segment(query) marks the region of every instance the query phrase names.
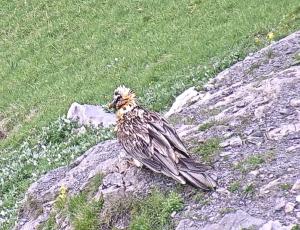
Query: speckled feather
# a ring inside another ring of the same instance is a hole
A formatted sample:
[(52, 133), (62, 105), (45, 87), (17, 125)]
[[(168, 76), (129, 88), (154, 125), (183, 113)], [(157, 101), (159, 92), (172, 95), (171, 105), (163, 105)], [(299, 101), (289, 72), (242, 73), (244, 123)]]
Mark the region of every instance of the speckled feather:
[(127, 153), (141, 165), (144, 165), (155, 172), (160, 173), (173, 178), (184, 185), (187, 181), (195, 186), (205, 190), (208, 190), (216, 187), (216, 182), (206, 171), (210, 169), (210, 167), (194, 161), (189, 155), (183, 143), (179, 137), (175, 129), (162, 117), (157, 113), (149, 111), (137, 105), (135, 99), (135, 94), (129, 89), (123, 86), (121, 86), (115, 90), (113, 103), (111, 104), (117, 111), (117, 127), (116, 127), (118, 139), (123, 146)]
[(134, 109), (124, 114), (122, 118), (118, 120), (117, 129), (117, 136), (127, 153), (135, 159), (155, 172), (162, 173), (173, 178), (183, 184), (185, 184), (186, 179), (196, 186), (206, 190), (215, 186), (214, 180), (204, 173), (211, 167), (209, 167), (192, 161), (184, 145), (175, 130), (170, 126), (166, 120), (156, 113), (148, 111), (137, 105)]

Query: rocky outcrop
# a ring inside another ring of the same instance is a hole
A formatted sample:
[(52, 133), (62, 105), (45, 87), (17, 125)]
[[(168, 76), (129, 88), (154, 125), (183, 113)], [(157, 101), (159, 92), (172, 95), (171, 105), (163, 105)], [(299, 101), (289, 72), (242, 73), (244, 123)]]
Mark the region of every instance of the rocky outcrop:
[[(219, 188), (211, 193), (202, 193), (186, 185), (181, 192), (185, 202), (183, 210), (171, 216), (178, 230), (207, 229), (239, 229), (243, 228), (258, 229), (291, 229), (293, 225), (300, 222), (299, 186), (300, 176), (300, 106), (300, 66), (294, 65), (296, 56), (300, 53), (300, 32), (296, 32), (250, 56), (211, 79), (205, 87), (205, 91), (197, 92), (193, 87), (179, 96), (166, 117), (174, 123), (194, 157), (200, 161), (209, 160), (218, 176)], [(26, 195), (16, 229), (28, 229), (28, 226), (37, 226), (48, 218), (51, 208), (61, 186), (67, 186), (70, 195), (75, 194), (82, 190), (97, 173), (105, 175), (96, 196), (103, 196), (106, 210), (110, 208), (110, 202), (117, 197), (123, 197), (132, 194), (143, 196), (154, 187), (172, 191), (177, 183), (163, 176), (153, 173), (146, 169), (138, 169), (130, 164), (123, 151), (116, 141), (107, 141), (92, 148), (70, 165), (49, 172), (31, 186)]]
[(101, 106), (91, 105), (81, 105), (75, 102), (70, 106), (70, 107), (67, 114), (67, 118), (73, 121), (77, 121), (80, 125), (87, 125), (87, 126), (91, 125), (95, 127), (102, 126), (106, 128), (116, 123), (116, 119), (114, 114), (106, 112)]
[(35, 229), (48, 218), (61, 188), (64, 187), (67, 189), (70, 196), (77, 194), (85, 188), (93, 177), (100, 173), (105, 176), (100, 187), (95, 197), (102, 197), (105, 201), (104, 205), (108, 210), (111, 200), (123, 197), (137, 195), (144, 196), (154, 187), (166, 188), (175, 185), (172, 181), (158, 175), (153, 175), (150, 171), (139, 169), (129, 163), (124, 151), (117, 141), (114, 140), (101, 143), (95, 146), (78, 158), (69, 166), (59, 168), (48, 173), (30, 186), (25, 196), (24, 202), (19, 214), (19, 221), (15, 229)]
[[(199, 229), (206, 230), (235, 230), (256, 228), (256, 229), (264, 224), (265, 222), (264, 220), (257, 218), (251, 216), (245, 212), (240, 210), (239, 210), (234, 213), (232, 213), (225, 215), (219, 223), (215, 224), (211, 224), (207, 225), (203, 228), (202, 228), (200, 223), (198, 228), (196, 223), (195, 221), (187, 220), (180, 221), (180, 222), (176, 229), (177, 230), (195, 229), (195, 230)], [(191, 226), (188, 229), (187, 226)]]

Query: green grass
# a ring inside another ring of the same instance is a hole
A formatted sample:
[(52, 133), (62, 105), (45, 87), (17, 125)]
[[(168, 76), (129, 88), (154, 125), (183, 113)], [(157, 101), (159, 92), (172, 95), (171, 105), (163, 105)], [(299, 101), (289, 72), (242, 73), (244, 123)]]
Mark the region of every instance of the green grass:
[(84, 188), (84, 192), (89, 196), (95, 195), (95, 194), (98, 190), (101, 184), (102, 184), (102, 179), (103, 181), (104, 175), (101, 173), (96, 174), (93, 178), (92, 177), (88, 185)]
[(67, 218), (70, 222), (70, 224), (74, 230), (94, 230), (99, 229), (100, 225), (100, 221), (99, 217), (103, 204), (103, 199), (101, 198), (97, 200), (91, 197), (98, 189), (98, 188), (102, 182), (103, 175), (97, 173), (91, 180), (84, 190), (78, 194), (73, 196), (68, 196), (68, 190), (65, 186), (61, 186), (59, 194), (55, 201), (55, 204), (51, 211), (50, 215), (47, 221), (43, 223), (39, 226), (39, 230), (54, 230), (59, 228), (56, 223), (56, 216), (59, 216), (59, 218)]
[(50, 214), (49, 218), (43, 223), (39, 225), (37, 229), (40, 230), (57, 230), (58, 228), (56, 222), (55, 216), (52, 212), (52, 214)]
[(284, 191), (288, 191), (292, 188), (292, 184), (288, 183), (283, 183), (278, 186)]
[(86, 196), (84, 195), (86, 194), (80, 194), (78, 195), (73, 197), (69, 199), (67, 214), (68, 214), (70, 218), (71, 226), (76, 230), (94, 230), (99, 229), (100, 224), (99, 215), (101, 209), (103, 204), (102, 200), (99, 201), (93, 200), (88, 201)]
[(70, 225), (76, 230), (113, 229), (119, 218), (128, 217), (130, 221), (128, 229), (133, 230), (172, 229), (171, 215), (174, 211), (178, 211), (182, 209), (183, 205), (183, 199), (178, 193), (174, 192), (165, 193), (155, 189), (150, 194), (143, 198), (133, 196), (111, 201), (109, 210), (102, 210), (103, 204), (103, 199), (95, 200), (92, 196), (102, 182), (102, 175), (99, 174), (95, 176), (81, 193), (70, 197), (66, 188), (62, 186), (58, 196), (55, 201), (55, 204), (51, 211), (50, 216), (47, 221), (39, 226), (39, 230), (59, 229), (56, 224), (56, 215), (60, 218), (66, 218), (70, 221)]
[(131, 221), (129, 229), (132, 230), (141, 230), (164, 229), (170, 229), (170, 216), (173, 211), (179, 211), (183, 206), (183, 201), (181, 197), (176, 193), (172, 192), (167, 195), (155, 190), (152, 194), (145, 199), (135, 203), (134, 207), (132, 211)]
[(293, 230), (300, 230), (300, 224), (297, 224), (295, 225), (290, 229)]
[(243, 190), (243, 194), (246, 196), (253, 196), (255, 193), (255, 185), (253, 183), (249, 183), (251, 184), (248, 184), (245, 186)]
[[(269, 31), (273, 31), (277, 39), (299, 28), (299, 1), (259, 0), (246, 1), (230, 0), (205, 1), (191, 0), (176, 1), (172, 0), (161, 1), (157, 0), (125, 1), (110, 0), (100, 1), (91, 0), (85, 1), (74, 0), (74, 1), (3, 0), (0, 4), (1, 23), (0, 38), (0, 128), (10, 135), (1, 145), (18, 144), (22, 138), (31, 134), (33, 128), (45, 126), (65, 112), (71, 103), (75, 101), (82, 103), (107, 104), (114, 88), (122, 83), (132, 87), (140, 97), (140, 101), (151, 109), (162, 110), (171, 103), (174, 96), (191, 85), (198, 85), (251, 52), (267, 44), (266, 35)], [(255, 43), (255, 37), (259, 37), (263, 42)]]
[(214, 122), (207, 122), (205, 123), (200, 125), (198, 129), (200, 131), (205, 131), (216, 125), (216, 123)]
[[(112, 138), (113, 134), (111, 130), (107, 129), (87, 129), (86, 133), (77, 133), (73, 131), (77, 128), (76, 124), (70, 122), (64, 118), (60, 118), (48, 126), (43, 128), (41, 133), (26, 138), (18, 148), (5, 148), (0, 160), (0, 200), (2, 205), (0, 207), (1, 217), (4, 221), (2, 228), (8, 229), (15, 219), (17, 210), (25, 192), (30, 184), (38, 179), (43, 174), (54, 168), (61, 166), (66, 165), (89, 148), (99, 142)], [(91, 192), (102, 180), (102, 175), (96, 175), (87, 189)]]
[(234, 208), (228, 207), (224, 207), (220, 209), (219, 212), (222, 216), (223, 215), (234, 212), (236, 210)]
[(205, 196), (205, 195), (202, 191), (198, 191), (193, 197), (193, 199), (196, 203), (200, 204), (205, 205), (209, 204), (210, 202), (209, 198)]
[(252, 155), (241, 161), (236, 165), (233, 167), (243, 173), (246, 173), (252, 170), (258, 169), (261, 165), (267, 161), (270, 156), (268, 153), (267, 154), (260, 156), (262, 155)]
[(212, 138), (207, 140), (206, 141), (194, 149), (194, 151), (195, 153), (200, 155), (203, 161), (211, 163), (213, 160), (215, 155), (220, 149), (219, 145), (220, 143), (220, 139), (216, 138)]
[[(121, 84), (132, 87), (140, 97), (141, 103), (154, 110), (164, 110), (169, 106), (175, 96), (191, 85), (200, 86), (208, 79), (246, 55), (268, 44), (266, 37), (268, 32), (274, 31), (276, 40), (300, 28), (300, 5), (298, 0), (291, 0), (287, 2), (277, 0), (253, 1), (224, 0), (210, 1), (185, 0), (115, 1), (111, 0), (99, 1), (49, 1), (27, 0), (29, 1), (3, 0), (0, 4), (1, 25), (0, 36), (0, 130), (8, 134), (8, 138), (0, 141), (0, 184), (1, 218), (5, 221), (3, 226), (7, 229), (14, 220), (19, 203), (30, 183), (49, 170), (66, 164), (97, 142), (112, 137), (111, 133), (103, 130), (90, 131), (82, 135), (71, 134), (72, 127), (55, 119), (65, 113), (72, 102), (102, 104), (109, 102), (114, 88)], [(215, 144), (211, 144), (202, 149), (203, 157), (210, 161)], [(254, 39), (260, 38), (259, 45)], [(137, 223), (143, 220), (136, 218)]]
[(241, 187), (241, 185), (239, 181), (234, 181), (236, 182), (233, 182), (229, 185), (228, 190), (233, 193), (235, 193), (239, 191)]

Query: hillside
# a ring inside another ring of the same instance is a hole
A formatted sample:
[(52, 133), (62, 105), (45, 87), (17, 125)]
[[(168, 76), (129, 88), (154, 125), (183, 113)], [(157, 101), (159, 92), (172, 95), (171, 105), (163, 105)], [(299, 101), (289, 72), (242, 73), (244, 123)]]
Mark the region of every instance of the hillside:
[(168, 118), (176, 127), (195, 159), (213, 165), (213, 170), (218, 178), (218, 188), (214, 192), (205, 193), (190, 186), (182, 186), (167, 177), (130, 165), (122, 147), (114, 140), (102, 142), (93, 147), (67, 167), (61, 167), (46, 174), (30, 186), (20, 212), (16, 229), (26, 229), (40, 226), (41, 229), (172, 229), (180, 230), (213, 229), (258, 229), (262, 230), (271, 229), (286, 230), (299, 229), (300, 213), (300, 153), (300, 116), (300, 31), (253, 54), (217, 75), (206, 84), (203, 90), (198, 92), (193, 87), (178, 97), (168, 114)]
[[(185, 140), (191, 151), (201, 152), (201, 159), (213, 163), (215, 159), (210, 155), (210, 151), (219, 150), (227, 146), (220, 147), (221, 136), (227, 137), (231, 132), (218, 133), (212, 126), (224, 124), (215, 117), (226, 105), (204, 112), (200, 104), (198, 110), (192, 106), (188, 106), (189, 110), (177, 110), (170, 107), (179, 94), (190, 87), (195, 87), (186, 92), (192, 100), (201, 100), (198, 96), (208, 92), (207, 96), (218, 91), (220, 87), (228, 87), (256, 80), (250, 76), (280, 71), (297, 65), (297, 44), (290, 44), (293, 50), (288, 53), (282, 48), (276, 52), (268, 49), (265, 59), (258, 57), (258, 61), (246, 70), (246, 74), (235, 72), (236, 76), (227, 81), (207, 82), (224, 70), (237, 63), (244, 63), (259, 50), (267, 46), (275, 46), (275, 42), (300, 29), (300, 11), (299, 0), (282, 1), (276, 0), (259, 1), (255, 0), (249, 2), (234, 0), (230, 0), (136, 1), (123, 0), (87, 1), (40, 1), (36, 0), (16, 1), (3, 0), (0, 4), (0, 99), (0, 229), (10, 229), (24, 214), (24, 224), (27, 220), (26, 213), (32, 218), (31, 205), (20, 208), (26, 192), (35, 182), (54, 172), (67, 171), (81, 161), (79, 157), (84, 156), (96, 145), (103, 142), (104, 148), (108, 142), (114, 150), (122, 152), (116, 144), (110, 141), (115, 138), (113, 129), (82, 127), (66, 118), (67, 110), (73, 102), (105, 106), (110, 100), (114, 88), (122, 83), (130, 87), (139, 95), (139, 102), (147, 108), (164, 113), (169, 110), (168, 115), (175, 111), (168, 119), (179, 127), (179, 131), (184, 128), (183, 124), (191, 125), (206, 135), (215, 136), (203, 147), (199, 147), (199, 140)], [(164, 189), (165, 177), (159, 183), (149, 187), (163, 188), (161, 192), (155, 190), (149, 200), (141, 195), (131, 201), (138, 206), (153, 206), (153, 210), (144, 210), (146, 216), (153, 212), (152, 218), (154, 222), (160, 217), (159, 227), (169, 222), (170, 210), (179, 212), (190, 205), (185, 196), (194, 190), (188, 187), (186, 192), (172, 182), (167, 182), (174, 193), (166, 194)], [(89, 197), (75, 196), (75, 202), (80, 206), (96, 194), (93, 190), (84, 194)], [(85, 207), (88, 213), (101, 213), (103, 203)], [(101, 183), (105, 183), (104, 175), (97, 173), (94, 189), (98, 189)], [(184, 213), (177, 216), (171, 224), (177, 225), (183, 218)], [(245, 143), (246, 136), (241, 134), (233, 141)], [(287, 119), (294, 119), (289, 110), (283, 109), (278, 116), (286, 111)], [(260, 137), (249, 135), (252, 142), (261, 143)], [(281, 186), (289, 190), (293, 179)], [(264, 158), (254, 158), (254, 162), (269, 162)], [(92, 216), (91, 221), (95, 227), (99, 217)], [(130, 210), (134, 213), (143, 212), (142, 207)], [(235, 110), (242, 108), (247, 101), (235, 106)], [(276, 56), (282, 58), (271, 65), (267, 60), (277, 60)], [(159, 209), (159, 204), (166, 199), (164, 209)], [(291, 126), (286, 126), (287, 130), (275, 132), (290, 132)], [(230, 158), (230, 153), (225, 153), (224, 158)], [(163, 214), (157, 214), (154, 209), (160, 210)], [(37, 216), (41, 210), (38, 202)], [(240, 185), (235, 183), (232, 190)], [(236, 103), (230, 99), (226, 103)], [(239, 91), (239, 95), (248, 97)], [(54, 217), (50, 215), (50, 224)], [(237, 126), (247, 121), (242, 120)], [(229, 179), (235, 176), (230, 174)], [(205, 120), (209, 121), (202, 125)]]
[(259, 1), (253, 0), (248, 2), (233, 0), (203, 1), (192, 0), (176, 1), (128, 1), (45, 1), (31, 0), (29, 1), (1, 1), (0, 66), (0, 131), (5, 133), (8, 137), (6, 141), (1, 141), (0, 145), (19, 144), (21, 139), (33, 133), (35, 128), (39, 130), (65, 113), (69, 105), (74, 101), (81, 103), (106, 104), (114, 88), (122, 83), (131, 87), (141, 96), (141, 101), (149, 108), (159, 111), (166, 109), (171, 103), (175, 96), (191, 85), (201, 86), (202, 82), (244, 57), (248, 53), (267, 45), (266, 34), (273, 32), (276, 40), (299, 28), (299, 0), (282, 1), (276, 0)]

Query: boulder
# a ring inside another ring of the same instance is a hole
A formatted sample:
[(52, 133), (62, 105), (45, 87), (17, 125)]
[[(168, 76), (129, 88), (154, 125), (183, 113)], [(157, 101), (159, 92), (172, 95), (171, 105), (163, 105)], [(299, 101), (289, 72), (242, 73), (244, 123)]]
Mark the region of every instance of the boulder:
[(67, 114), (67, 118), (73, 121), (77, 121), (80, 125), (91, 125), (95, 127), (102, 126), (106, 128), (116, 123), (116, 118), (114, 114), (106, 112), (103, 108), (103, 107), (96, 105), (89, 105), (85, 104), (83, 105), (79, 104), (75, 101), (70, 107)]

